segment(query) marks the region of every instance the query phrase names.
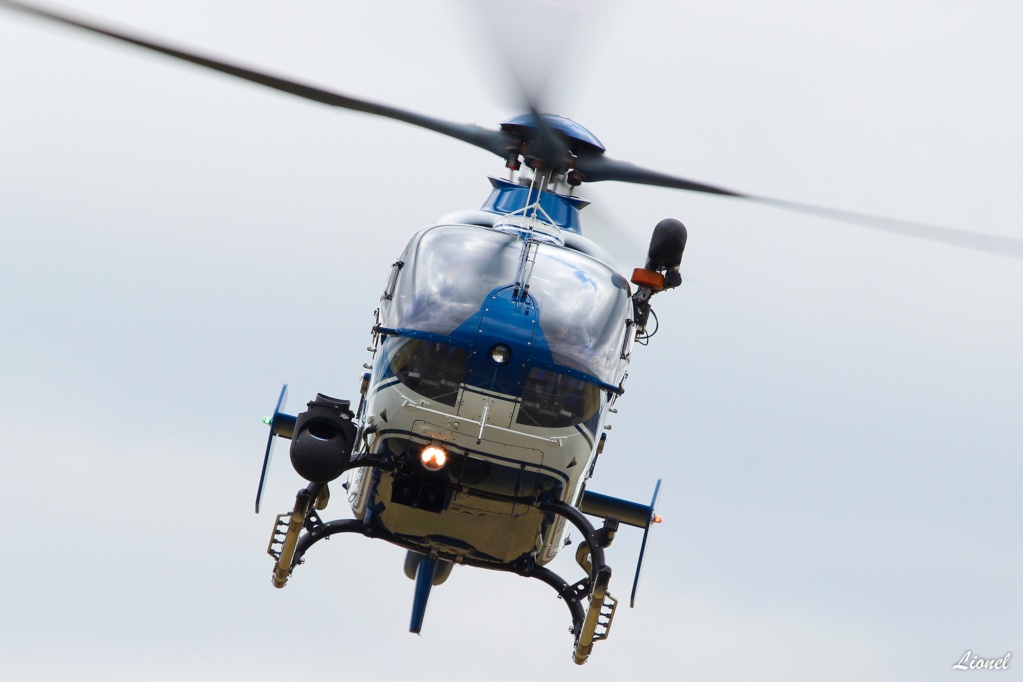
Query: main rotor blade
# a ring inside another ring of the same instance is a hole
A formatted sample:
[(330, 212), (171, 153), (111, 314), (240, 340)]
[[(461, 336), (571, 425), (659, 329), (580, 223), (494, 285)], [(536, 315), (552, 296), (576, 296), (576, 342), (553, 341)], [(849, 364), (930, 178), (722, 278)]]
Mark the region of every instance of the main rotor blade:
[(518, 0), (512, 4), (505, 0), (479, 0), (474, 6), (480, 36), (485, 39), (488, 55), (493, 58), (504, 76), (500, 94), (514, 106), (531, 114), (535, 128), (526, 134), (527, 143), (523, 151), (529, 165), (539, 162), (540, 167), (562, 172), (570, 159), (569, 145), (561, 134), (555, 132), (540, 113), (552, 111), (550, 94), (555, 90), (551, 85), (559, 71), (555, 66), (562, 63), (575, 44), (587, 16), (585, 11), (594, 0)]
[(867, 214), (742, 193), (645, 169), (630, 163), (616, 160), (598, 153), (579, 155), (574, 166), (583, 176), (584, 182), (614, 181), (650, 185), (737, 198), (783, 209), (859, 225), (906, 236), (993, 254), (1023, 259), (1023, 240), (1019, 239), (889, 218)]
[(476, 125), (451, 122), (398, 108), (352, 97), (191, 53), (75, 18), (11, 0), (0, 0), (0, 5), (32, 15), (108, 37), (291, 94), (328, 105), (401, 121), (451, 137), (504, 157), (509, 146), (516, 144), (513, 137), (504, 131), (487, 129)]
[(485, 47), (485, 55), (490, 57), (504, 78), (497, 78), (501, 95), (516, 109), (548, 112), (558, 109), (562, 103), (553, 98), (564, 91), (570, 69), (564, 67), (574, 58), (576, 64), (582, 58), (576, 51), (585, 32), (596, 16), (601, 4), (594, 0), (477, 0), (472, 6), (476, 26), (472, 33), (479, 35)]

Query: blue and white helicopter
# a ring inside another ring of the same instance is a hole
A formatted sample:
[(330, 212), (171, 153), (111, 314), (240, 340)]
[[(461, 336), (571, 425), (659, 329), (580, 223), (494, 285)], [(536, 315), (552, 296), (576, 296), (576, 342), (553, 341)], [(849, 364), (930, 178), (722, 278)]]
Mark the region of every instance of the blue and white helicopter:
[[(573, 194), (582, 183), (614, 180), (715, 194), (862, 223), (918, 237), (1009, 255), (1023, 254), (1016, 240), (908, 223), (739, 193), (649, 170), (607, 157), (599, 139), (577, 123), (542, 111), (535, 101), (495, 129), (455, 123), (325, 90), (184, 51), (23, 3), (0, 0), (0, 6), (96, 33), (314, 101), (412, 124), (487, 150), (503, 159), (508, 179), (491, 178), (492, 191), (479, 209), (453, 212), (415, 234), (390, 268), (375, 314), (368, 362), (357, 404), (318, 394), (298, 416), (284, 413), (286, 386), (268, 423), (270, 430), (255, 505), (258, 513), (276, 439), (289, 438), (292, 465), (309, 484), (298, 492), (292, 510), (276, 518), (268, 551), (274, 559), (273, 584), (282, 588), (314, 543), (333, 535), (350, 532), (381, 539), (407, 549), (404, 571), (415, 583), (410, 631), (420, 632), (432, 586), (444, 583), (456, 563), (536, 578), (552, 587), (571, 610), (574, 662), (586, 663), (595, 642), (606, 638), (618, 603), (608, 590), (612, 573), (604, 554), (622, 523), (644, 530), (632, 591), (634, 602), (648, 531), (661, 518), (654, 512), (659, 481), (649, 504), (611, 497), (586, 489), (606, 441), (605, 420), (624, 390), (625, 373), (635, 347), (647, 343), (652, 296), (681, 285), (680, 264), (688, 235), (682, 223), (668, 218), (655, 226), (645, 264), (625, 278), (609, 254), (581, 233), (580, 212), (588, 203)], [(584, 575), (572, 583), (545, 568), (563, 546), (571, 527), (583, 537), (574, 555)], [(341, 479), (355, 518), (322, 521), (334, 483)]]
[[(275, 437), (291, 438), (291, 464), (311, 485), (299, 492), (293, 510), (278, 517), (268, 552), (277, 560), (272, 583), (281, 588), (311, 545), (336, 533), (355, 532), (406, 547), (405, 573), (416, 582), (410, 632), (420, 632), (431, 587), (445, 581), (456, 563), (533, 576), (552, 586), (571, 610), (575, 663), (585, 663), (595, 642), (607, 636), (618, 601), (607, 591), (611, 572), (603, 557), (622, 522), (645, 530), (631, 596), (634, 601), (648, 531), (660, 518), (654, 511), (657, 489), (649, 505), (597, 494), (585, 488), (607, 439), (602, 427), (623, 386), (634, 344), (646, 342), (651, 296), (682, 283), (679, 268), (687, 236), (681, 221), (667, 219), (656, 225), (646, 265), (632, 274), (635, 292), (604, 249), (580, 234), (579, 211), (586, 203), (572, 196), (569, 172), (531, 154), (530, 142), (545, 137), (572, 155), (604, 149), (590, 132), (566, 118), (532, 113), (506, 120), (501, 126), (510, 170), (516, 171), (522, 154), (533, 173), (523, 181), (492, 178), (492, 192), (480, 209), (452, 213), (416, 233), (391, 267), (372, 326), (372, 361), (363, 377), (359, 406), (319, 394), (298, 417), (281, 412), (286, 386), (274, 412), (256, 504), (258, 512)], [(544, 567), (557, 555), (573, 525), (584, 539), (575, 555), (586, 576), (572, 585)], [(345, 484), (355, 519), (322, 522), (318, 515), (329, 499), (328, 485), (350, 469), (355, 472)], [(603, 520), (594, 528), (587, 515)]]

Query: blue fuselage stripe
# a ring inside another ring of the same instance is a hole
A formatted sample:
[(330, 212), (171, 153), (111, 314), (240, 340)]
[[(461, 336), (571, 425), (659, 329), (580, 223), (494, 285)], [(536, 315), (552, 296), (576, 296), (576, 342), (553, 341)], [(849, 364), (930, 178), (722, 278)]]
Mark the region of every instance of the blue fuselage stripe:
[(592, 450), (594, 442), (593, 438), (589, 432), (580, 424), (576, 424), (575, 428), (583, 437), (586, 441), (590, 449)]
[(381, 381), (374, 386), (371, 391), (370, 395), (371, 397), (375, 395), (380, 391), (401, 382), (397, 377), (393, 377)]

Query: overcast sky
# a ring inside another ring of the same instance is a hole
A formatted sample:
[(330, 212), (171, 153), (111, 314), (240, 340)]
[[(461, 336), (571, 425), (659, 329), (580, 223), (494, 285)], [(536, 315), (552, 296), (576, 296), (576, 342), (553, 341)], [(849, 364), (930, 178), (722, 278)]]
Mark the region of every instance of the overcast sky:
[[(413, 584), (401, 574), (402, 550), (350, 536), (317, 545), (283, 591), (272, 589), (266, 547), (275, 513), (288, 511), (301, 482), (278, 447), (261, 515), (251, 513), (267, 430), (260, 422), (288, 381), (292, 413), (319, 392), (355, 398), (379, 289), (409, 235), (448, 211), (480, 206), (502, 165), (496, 157), (428, 132), (311, 103), (0, 10), (0, 505), (5, 520), (0, 578), (0, 655), (11, 680), (277, 680), (315, 673), (329, 679), (449, 679), (452, 674), (511, 680), (548, 675), (555, 679), (936, 680), (958, 675), (1023, 679), (1023, 494), (1023, 262), (710, 197), (635, 186), (584, 186), (594, 223), (619, 222), (617, 234), (593, 228), (629, 272), (658, 219), (676, 216), (690, 227), (682, 288), (654, 299), (661, 332), (636, 357), (591, 489), (644, 502), (663, 476), (660, 512), (667, 518), (651, 538), (636, 610), (626, 608), (640, 533), (624, 530), (608, 553), (621, 606), (611, 632), (582, 670), (571, 664), (568, 609), (540, 582), (462, 567), (433, 594), (422, 637), (407, 634)], [(616, 158), (743, 191), (1023, 239), (1023, 41), (1023, 5), (1015, 1), (606, 2), (568, 54), (553, 50), (550, 107), (592, 129)], [(451, 119), (492, 125), (519, 111), (468, 3), (423, 1), (399, 3), (67, 0), (58, 6), (189, 47), (346, 92)], [(1014, 654), (1007, 672), (952, 671), (967, 649), (988, 659)], [(577, 574), (567, 551), (555, 567), (574, 580)], [(339, 489), (327, 512), (350, 516)]]

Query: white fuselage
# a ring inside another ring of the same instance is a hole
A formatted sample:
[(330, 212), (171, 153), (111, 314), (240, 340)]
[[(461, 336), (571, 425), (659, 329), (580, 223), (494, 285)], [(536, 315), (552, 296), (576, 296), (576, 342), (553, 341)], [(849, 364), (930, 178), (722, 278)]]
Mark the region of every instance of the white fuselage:
[[(540, 499), (577, 503), (592, 465), (606, 413), (622, 381), (632, 343), (628, 286), (611, 264), (559, 243), (537, 243), (482, 225), (436, 225), (417, 234), (394, 267), (386, 285), (374, 338), (374, 362), (362, 422), (366, 451), (391, 457), (398, 465), (394, 472), (373, 469), (355, 474), (349, 491), (356, 518), (373, 517), (384, 529), (410, 547), (454, 561), (467, 558), (504, 564), (527, 560), (541, 565), (553, 559), (562, 543), (565, 519), (536, 509)], [(431, 444), (449, 452), (449, 462), (442, 471), (427, 471), (418, 460), (420, 451)], [(500, 345), (512, 359), (497, 363), (492, 351)]]

